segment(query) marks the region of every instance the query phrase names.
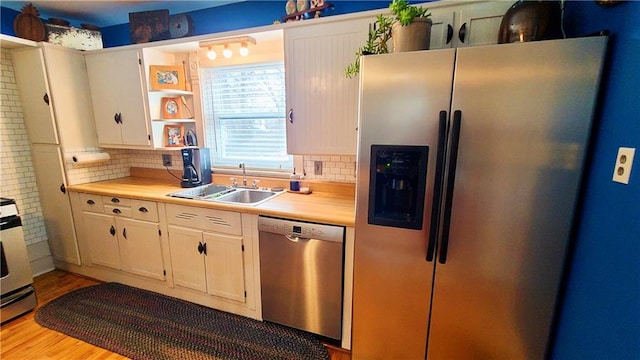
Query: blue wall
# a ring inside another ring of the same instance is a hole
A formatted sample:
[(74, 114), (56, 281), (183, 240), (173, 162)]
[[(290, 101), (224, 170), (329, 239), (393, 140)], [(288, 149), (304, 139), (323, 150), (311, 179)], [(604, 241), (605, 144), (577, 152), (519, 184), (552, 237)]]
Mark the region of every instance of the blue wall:
[[(553, 359), (640, 359), (640, 65), (640, 2), (628, 1), (611, 8), (603, 8), (590, 1), (566, 3), (565, 28), (568, 36), (593, 33), (604, 29), (611, 30), (608, 59), (601, 88), (602, 92), (590, 167), (586, 180), (586, 188), (580, 225), (578, 229), (563, 305), (561, 309)], [(618, 148), (622, 146), (637, 148), (629, 186), (611, 181)]]
[[(559, 317), (553, 359), (640, 359), (640, 68), (640, 2), (628, 1), (611, 8), (600, 7), (593, 1), (568, 1), (566, 5), (565, 28), (568, 36), (580, 36), (606, 29), (611, 30), (608, 59), (603, 80), (591, 157), (586, 178), (582, 210)], [(195, 25), (194, 35), (199, 35), (270, 24), (284, 15), (284, 1), (249, 1), (188, 13)], [(637, 153), (629, 186), (611, 182), (617, 150), (619, 146), (636, 147)], [(388, 6), (388, 1), (335, 1), (336, 8), (328, 13), (333, 15), (382, 8)], [(129, 44), (129, 28), (127, 23), (102, 29), (105, 48)], [(13, 35), (12, 22), (18, 12), (2, 7), (0, 25), (2, 34)]]

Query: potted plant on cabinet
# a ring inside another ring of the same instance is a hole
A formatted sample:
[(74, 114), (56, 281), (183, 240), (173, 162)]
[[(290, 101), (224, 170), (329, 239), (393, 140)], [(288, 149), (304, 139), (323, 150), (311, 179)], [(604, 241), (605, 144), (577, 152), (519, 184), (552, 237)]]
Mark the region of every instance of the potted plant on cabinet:
[(420, 50), (425, 50), (429, 48), (431, 26), (432, 24), (428, 10), (418, 6), (409, 5), (408, 0), (393, 0), (389, 6), (392, 16), (378, 15), (374, 24), (370, 28), (367, 43), (356, 52), (356, 57), (355, 61), (346, 67), (344, 73), (346, 77), (351, 78), (359, 73), (360, 63), (360, 56), (371, 54), (380, 54), (389, 53), (387, 43), (389, 39), (393, 39), (393, 51), (396, 52)]

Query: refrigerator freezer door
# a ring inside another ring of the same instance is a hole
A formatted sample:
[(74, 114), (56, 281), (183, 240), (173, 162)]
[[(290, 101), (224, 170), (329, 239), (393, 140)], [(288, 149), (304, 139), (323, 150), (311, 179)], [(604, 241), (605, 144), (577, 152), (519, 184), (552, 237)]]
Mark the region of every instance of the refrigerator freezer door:
[(606, 38), (583, 38), (567, 40), (534, 42), (458, 49), (451, 111), (461, 110), (460, 133), (447, 259), (445, 264), (437, 262), (428, 348), (428, 359), (544, 359), (574, 211), (594, 108), (606, 42)]
[[(353, 335), (352, 352), (354, 359), (409, 359), (424, 358), (425, 354), (430, 296), (434, 263), (425, 261), (431, 212), (438, 137), (439, 112), (449, 110), (455, 51), (448, 49), (362, 57), (359, 112), (359, 122), (354, 279)], [(422, 227), (416, 230), (368, 224), (369, 192), (371, 145), (428, 146), (427, 176)]]

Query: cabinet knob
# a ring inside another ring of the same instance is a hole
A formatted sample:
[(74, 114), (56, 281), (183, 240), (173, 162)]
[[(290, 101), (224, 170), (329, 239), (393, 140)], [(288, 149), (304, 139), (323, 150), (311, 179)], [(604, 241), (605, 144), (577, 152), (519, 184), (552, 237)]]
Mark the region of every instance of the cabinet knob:
[(461, 27), (458, 35), (459, 39), (463, 44), (465, 39), (467, 30), (466, 25), (466, 23), (464, 23)]
[(92, 200), (90, 199), (85, 202), (90, 205), (94, 205), (96, 203)]
[(293, 108), (290, 108), (290, 109), (287, 116), (288, 120), (292, 125), (293, 123)]
[(149, 210), (145, 207), (141, 207), (138, 209), (140, 212), (147, 213), (148, 211)]
[(64, 184), (61, 184), (59, 190), (60, 188), (60, 191), (64, 194), (66, 194), (66, 188)]
[(121, 212), (121, 210), (117, 208), (113, 209), (112, 212), (116, 214), (120, 214)]
[(49, 97), (47, 93), (45, 93), (43, 97), (43, 101), (48, 105), (50, 105), (50, 102)]
[(111, 202), (115, 203), (119, 203), (120, 201), (118, 198), (114, 197), (111, 199)]
[(116, 231), (113, 225), (112, 225), (110, 229), (110, 233), (113, 237), (115, 235)]

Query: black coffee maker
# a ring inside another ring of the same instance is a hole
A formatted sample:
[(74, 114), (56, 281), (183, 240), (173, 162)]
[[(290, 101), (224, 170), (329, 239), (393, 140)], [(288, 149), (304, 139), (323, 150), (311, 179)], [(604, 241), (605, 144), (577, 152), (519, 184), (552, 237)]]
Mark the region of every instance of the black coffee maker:
[(210, 184), (212, 180), (212, 175), (210, 157), (210, 152), (208, 148), (190, 148), (181, 149), (183, 164), (183, 174), (181, 183), (181, 187), (185, 188), (194, 187), (202, 185)]

